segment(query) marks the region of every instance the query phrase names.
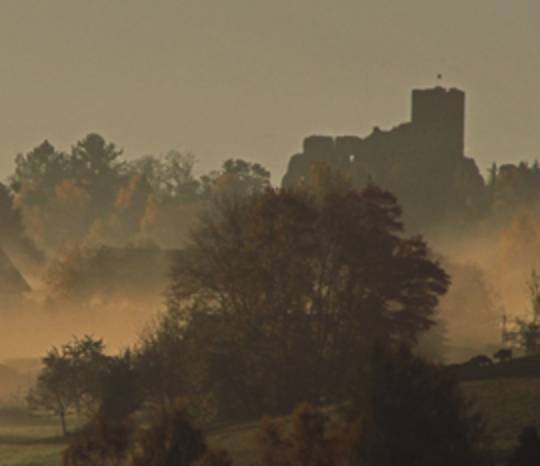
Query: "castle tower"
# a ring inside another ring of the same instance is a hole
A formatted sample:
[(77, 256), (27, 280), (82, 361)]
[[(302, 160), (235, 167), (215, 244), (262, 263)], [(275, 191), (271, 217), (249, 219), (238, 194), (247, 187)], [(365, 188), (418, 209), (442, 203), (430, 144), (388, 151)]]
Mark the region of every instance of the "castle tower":
[(458, 156), (462, 156), (464, 152), (465, 110), (465, 93), (457, 89), (446, 89), (442, 87), (437, 87), (430, 89), (417, 89), (412, 91), (412, 115), (411, 120), (414, 127), (422, 131), (430, 139)]

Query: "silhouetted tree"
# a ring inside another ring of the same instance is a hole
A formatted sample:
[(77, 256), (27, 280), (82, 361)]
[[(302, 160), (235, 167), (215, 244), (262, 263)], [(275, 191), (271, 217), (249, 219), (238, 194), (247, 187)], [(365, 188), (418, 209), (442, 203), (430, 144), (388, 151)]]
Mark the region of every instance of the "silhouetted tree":
[(499, 361), (499, 363), (502, 363), (511, 361), (513, 353), (512, 349), (504, 348), (502, 348), (495, 353), (494, 353), (493, 357)]
[(73, 406), (75, 398), (74, 388), (71, 382), (71, 365), (66, 355), (61, 352), (56, 348), (52, 348), (43, 359), (44, 367), (38, 377), (36, 384), (30, 391), (28, 395), (27, 400), (31, 408), (36, 409), (43, 409), (51, 412), (59, 417), (62, 433), (65, 437), (67, 433), (66, 416), (70, 408)]
[(53, 347), (42, 360), (43, 368), (39, 374), (35, 386), (29, 391), (28, 402), (33, 409), (43, 409), (59, 416), (63, 435), (67, 434), (66, 417), (70, 410), (74, 410), (80, 414), (84, 411), (89, 414), (97, 411), (96, 405), (99, 399), (101, 381), (106, 365), (103, 342), (86, 335), (82, 339), (76, 338), (59, 348)]
[(168, 307), (183, 324), (183, 332), (198, 373), (207, 373), (204, 389), (209, 390), (225, 416), (256, 416), (262, 413), (284, 413), (303, 400), (317, 402), (321, 396), (335, 398), (341, 395), (355, 361), (361, 358), (374, 339), (413, 344), (419, 331), (429, 328), (438, 297), (446, 291), (449, 278), (438, 265), (430, 260), (426, 244), (419, 237), (407, 238), (402, 232), (401, 211), (392, 195), (375, 187), (370, 187), (360, 193), (348, 190), (329, 194), (319, 201), (304, 192), (268, 190), (251, 198), (218, 198), (212, 213), (194, 233), (191, 245), (174, 266)]
[(141, 388), (145, 399), (157, 403), (164, 411), (179, 397), (186, 394), (188, 384), (186, 367), (187, 347), (184, 338), (182, 324), (170, 315), (165, 315), (160, 318), (156, 326), (142, 335), (137, 348), (136, 357), (136, 369)]
[(118, 160), (123, 151), (117, 149), (113, 143), (108, 143), (100, 134), (90, 133), (83, 139), (75, 144), (72, 148), (70, 159), (78, 183), (87, 188), (91, 195), (93, 201), (100, 207), (109, 202), (114, 198), (125, 165)]
[(122, 422), (138, 409), (139, 409), (143, 402), (142, 381), (138, 376), (136, 368), (136, 362), (132, 352), (128, 350), (117, 356), (108, 358), (104, 371), (100, 374), (98, 394), (98, 416), (110, 422)]
[(270, 187), (270, 172), (260, 164), (248, 162), (242, 159), (229, 159), (224, 162), (221, 170), (213, 172), (201, 178), (203, 193), (210, 196), (244, 197), (260, 193)]
[(68, 155), (58, 151), (46, 140), (27, 154), (17, 154), (15, 161), (15, 171), (10, 180), (10, 186), (18, 196), (22, 204), (27, 205), (42, 205), (46, 203), (55, 186), (63, 180), (71, 178), (74, 174), (70, 159)]

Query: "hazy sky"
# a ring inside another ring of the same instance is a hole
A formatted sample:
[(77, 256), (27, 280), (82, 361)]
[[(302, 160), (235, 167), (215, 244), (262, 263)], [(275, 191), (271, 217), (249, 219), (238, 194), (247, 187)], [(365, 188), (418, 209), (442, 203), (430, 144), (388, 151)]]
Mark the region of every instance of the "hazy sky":
[(215, 168), (227, 157), (240, 157), (264, 163), (279, 180), (292, 153), (299, 151), (303, 137), (315, 133), (366, 135), (374, 125), (387, 128), (409, 119), (410, 89), (434, 85), (436, 73), (444, 73), (444, 82), (467, 91), (467, 153), (476, 157), (483, 172), (492, 160), (503, 161), (540, 158), (540, 28), (540, 2), (536, 0), (323, 0), (192, 0), (186, 1), (62, 0), (0, 0), (0, 174), (3, 178), (12, 170), (15, 153), (26, 152), (46, 138), (63, 150), (89, 132), (98, 132), (125, 149), (127, 157), (163, 152), (171, 148), (191, 151), (198, 157), (200, 170)]

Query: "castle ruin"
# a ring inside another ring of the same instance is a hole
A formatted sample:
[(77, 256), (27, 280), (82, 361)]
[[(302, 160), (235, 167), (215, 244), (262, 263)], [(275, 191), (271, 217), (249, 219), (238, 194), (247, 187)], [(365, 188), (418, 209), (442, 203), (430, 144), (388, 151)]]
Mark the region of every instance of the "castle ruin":
[(393, 192), (404, 207), (407, 221), (417, 225), (434, 222), (454, 211), (473, 210), (482, 202), (484, 191), (484, 181), (474, 160), (464, 155), (465, 117), (465, 94), (462, 90), (436, 87), (429, 89), (417, 89), (412, 92), (411, 120), (385, 132), (376, 127), (370, 135), (364, 138), (356, 136), (310, 136), (304, 140), (302, 152), (292, 157), (283, 180), (283, 187), (294, 186), (304, 178), (314, 163), (323, 163), (347, 176), (355, 186), (360, 187), (369, 181), (373, 182)]

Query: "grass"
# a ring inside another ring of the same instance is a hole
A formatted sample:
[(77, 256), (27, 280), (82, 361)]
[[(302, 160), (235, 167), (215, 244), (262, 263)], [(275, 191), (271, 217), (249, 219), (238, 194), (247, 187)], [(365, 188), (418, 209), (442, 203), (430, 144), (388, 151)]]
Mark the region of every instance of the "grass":
[[(504, 458), (515, 444), (519, 431), (527, 424), (535, 424), (540, 427), (540, 378), (512, 378), (463, 382), (463, 388), (468, 397), (472, 398), (486, 419), (489, 431), (493, 440), (493, 447), (499, 458)], [(35, 416), (21, 410), (0, 410), (0, 466), (60, 466), (60, 455), (65, 446), (65, 441), (59, 437), (59, 428), (57, 419), (49, 417)], [(257, 441), (258, 423), (247, 423), (219, 429), (209, 432), (207, 437), (209, 446), (228, 450), (233, 458), (235, 466), (251, 466), (257, 462)]]
[(247, 423), (222, 429), (212, 432), (207, 435), (207, 440), (210, 447), (213, 448), (227, 450), (232, 457), (234, 466), (251, 466), (256, 464), (258, 456), (256, 436), (258, 432), (258, 423)]
[(33, 416), (20, 410), (0, 410), (0, 466), (60, 466), (60, 455), (65, 446), (64, 440), (60, 438), (58, 422), (55, 418), (37, 416)]
[(473, 381), (463, 383), (463, 387), (467, 395), (471, 397), (486, 420), (488, 429), (493, 442), (494, 450), (502, 456), (506, 455), (516, 444), (518, 435), (524, 426), (532, 424), (540, 428), (540, 378), (510, 378), (508, 379), (500, 379)]

